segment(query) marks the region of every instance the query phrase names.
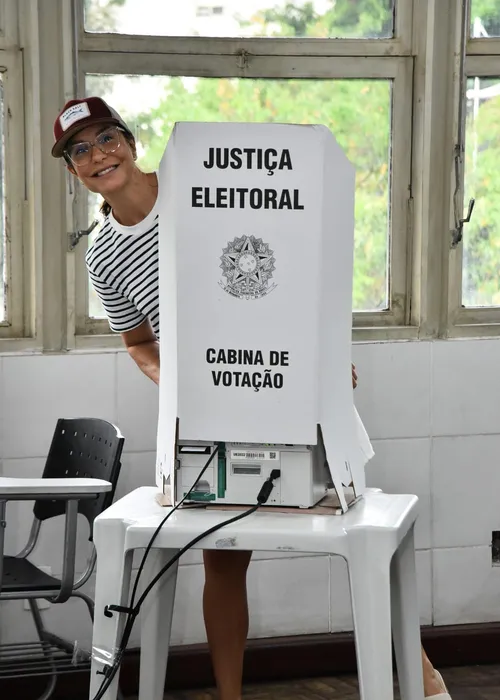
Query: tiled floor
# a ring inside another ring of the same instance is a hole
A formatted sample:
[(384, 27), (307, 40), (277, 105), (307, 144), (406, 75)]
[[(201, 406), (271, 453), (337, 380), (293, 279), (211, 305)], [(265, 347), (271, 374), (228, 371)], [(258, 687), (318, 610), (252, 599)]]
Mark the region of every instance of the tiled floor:
[[(244, 700), (358, 700), (359, 696), (356, 678), (350, 676), (343, 676), (335, 678), (320, 678), (309, 680), (251, 686), (245, 687)], [(452, 669), (445, 669), (443, 673), (453, 700), (500, 700), (500, 666), (482, 666)], [(164, 700), (215, 700), (217, 696), (214, 690), (198, 690), (196, 691), (173, 692), (166, 694)]]

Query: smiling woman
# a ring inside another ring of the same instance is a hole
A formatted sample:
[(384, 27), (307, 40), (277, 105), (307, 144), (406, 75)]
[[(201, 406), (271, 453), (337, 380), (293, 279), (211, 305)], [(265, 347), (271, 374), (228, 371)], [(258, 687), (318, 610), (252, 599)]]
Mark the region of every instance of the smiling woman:
[(68, 170), (90, 191), (103, 197), (104, 223), (86, 258), (90, 279), (107, 315), (111, 329), (123, 334), (126, 343), (126, 334), (145, 324), (153, 342), (159, 331), (157, 288), (158, 226), (155, 208), (157, 193), (157, 178), (155, 173), (145, 173), (137, 167), (135, 140), (129, 128), (116, 111), (100, 98), (90, 97), (83, 100), (73, 100), (65, 105), (54, 125), (55, 143), (51, 154), (65, 159)]

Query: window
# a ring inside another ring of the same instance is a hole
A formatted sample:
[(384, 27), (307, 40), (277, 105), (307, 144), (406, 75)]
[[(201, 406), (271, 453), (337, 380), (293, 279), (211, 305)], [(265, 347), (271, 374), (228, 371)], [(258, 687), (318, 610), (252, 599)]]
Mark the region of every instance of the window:
[(0, 75), (0, 323), (4, 324), (8, 320), (7, 301), (8, 295), (9, 257), (6, 222), (5, 179), (5, 113), (4, 90), (3, 82)]
[(463, 197), (465, 211), (470, 201), (474, 199), (474, 208), (469, 222), (464, 225), (462, 242), (458, 247), (455, 265), (451, 272), (457, 277), (455, 299), (455, 307), (452, 311), (452, 320), (461, 328), (470, 323), (477, 328), (481, 324), (498, 323), (500, 319), (500, 211), (498, 201), (500, 178), (498, 174), (498, 160), (500, 156), (500, 62), (500, 0), (472, 0), (470, 6), (469, 33), (463, 90), (463, 112), (465, 145)]
[[(96, 229), (72, 248), (67, 234), (86, 229), (99, 214), (99, 199), (89, 197), (65, 171), (63, 164), (48, 157), (52, 142), (51, 129), (56, 111), (73, 95), (101, 94), (120, 111), (136, 135), (141, 166), (156, 169), (174, 122), (183, 119), (318, 122), (328, 125), (357, 168), (353, 313), (354, 339), (375, 340), (500, 334), (500, 219), (496, 194), (500, 188), (496, 165), (500, 151), (500, 0), (418, 2), (414, 0), (188, 0), (176, 5), (164, 0), (80, 0), (44, 4), (42, 13), (28, 1), (0, 0), (0, 348), (39, 348), (54, 351), (82, 347), (118, 346), (89, 283), (84, 257)], [(469, 222), (463, 224), (471, 198), (476, 202)]]
[(500, 37), (500, 2), (497, 0), (471, 0), (470, 23), (470, 34), (471, 38), (477, 38)]
[(24, 188), (24, 120), (21, 100), (22, 90), (22, 81), (19, 56), (14, 52), (0, 50), (0, 338), (21, 337), (26, 334), (25, 315), (28, 309), (24, 286), (26, 261), (23, 256), (24, 241), (23, 220), (22, 216)]
[[(142, 14), (156, 17), (154, 23), (139, 24), (136, 1), (85, 0), (81, 5), (80, 92), (102, 95), (120, 112), (135, 133), (142, 168), (156, 169), (174, 123), (181, 120), (232, 121), (271, 121), (327, 124), (354, 164), (357, 172), (354, 294), (353, 302), (357, 325), (404, 325), (407, 312), (407, 223), (411, 173), (412, 60), (407, 47), (412, 23), (402, 30), (401, 17), (408, 17), (409, 0), (399, 2), (399, 16), (391, 0), (379, 0), (369, 3), (373, 10), (370, 14), (348, 2), (283, 3), (282, 8), (269, 0), (249, 0), (210, 6), (187, 2), (175, 21), (169, 4), (156, 0), (142, 0)], [(104, 313), (89, 283), (83, 261), (86, 244), (81, 244), (77, 253), (77, 331), (82, 334), (100, 334), (108, 331)], [(98, 213), (98, 203), (81, 193), (77, 228), (86, 228)], [(197, 18), (210, 23), (212, 29), (199, 37), (193, 28)], [(240, 48), (228, 47), (225, 36), (240, 36)], [(149, 37), (152, 28), (162, 36)], [(387, 56), (387, 42), (394, 55)]]
[(374, 0), (368, 3), (354, 2), (347, 0), (332, 3), (327, 0), (299, 1), (278, 3), (273, 0), (228, 0), (222, 5), (198, 5), (195, 0), (186, 0), (182, 5), (158, 0), (85, 0), (85, 31), (96, 33), (115, 33), (135, 35), (188, 36), (198, 36), (196, 19), (224, 15), (229, 20), (221, 22), (215, 30), (214, 36), (233, 37), (282, 36), (331, 38), (393, 38), (395, 26), (394, 20), (395, 14), (394, 0)]
[(25, 239), (24, 210), (26, 191), (26, 147), (25, 114), (23, 101), (24, 93), (24, 68), (18, 30), (18, 10), (16, 0), (0, 0), (0, 343), (2, 348), (15, 349), (19, 339), (33, 334), (30, 321), (31, 301), (29, 293), (30, 251)]
[(497, 174), (500, 155), (500, 77), (485, 78), (480, 76), (475, 76), (468, 79), (466, 96), (467, 116), (466, 120), (465, 201), (474, 198), (476, 203), (474, 213), (464, 233), (463, 250), (462, 303), (465, 307), (481, 307), (500, 306), (500, 206), (498, 195), (500, 182)]
[[(392, 81), (363, 79), (351, 80), (290, 80), (222, 78), (199, 78), (136, 76), (92, 76), (87, 76), (87, 94), (100, 94), (112, 104), (120, 105), (122, 114), (134, 130), (139, 146), (139, 165), (149, 171), (157, 168), (174, 122), (192, 119), (194, 112), (197, 119), (205, 121), (247, 121), (303, 123), (319, 122), (334, 130), (337, 138), (356, 168), (357, 175), (355, 267), (353, 304), (356, 311), (380, 311), (389, 309), (388, 260), (390, 225)], [(91, 319), (105, 316), (90, 286), (89, 312)], [(153, 97), (145, 112), (141, 93)], [(96, 204), (91, 200), (89, 222), (96, 217)], [(141, 105), (141, 111), (137, 112), (134, 105)], [(347, 114), (345, 105), (351, 105)]]

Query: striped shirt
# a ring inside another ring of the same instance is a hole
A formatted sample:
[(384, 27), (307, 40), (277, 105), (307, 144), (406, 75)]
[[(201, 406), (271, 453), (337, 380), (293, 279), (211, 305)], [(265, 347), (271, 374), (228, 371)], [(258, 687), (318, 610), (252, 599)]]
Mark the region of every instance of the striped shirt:
[(158, 213), (156, 203), (149, 215), (135, 226), (124, 226), (117, 222), (112, 213), (107, 216), (99, 233), (86, 255), (86, 263), (92, 284), (104, 308), (112, 331), (120, 333), (132, 330), (140, 325), (148, 318), (157, 337), (159, 338), (159, 299), (158, 258), (159, 252)]

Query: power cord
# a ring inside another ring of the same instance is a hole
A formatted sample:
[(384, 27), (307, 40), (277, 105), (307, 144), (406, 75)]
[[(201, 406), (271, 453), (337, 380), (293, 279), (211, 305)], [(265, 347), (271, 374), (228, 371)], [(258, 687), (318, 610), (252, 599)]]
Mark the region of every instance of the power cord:
[[(129, 607), (124, 607), (117, 605), (110, 605), (105, 607), (104, 615), (108, 617), (112, 617), (114, 612), (126, 612), (127, 616), (121, 641), (113, 665), (107, 668), (102, 672), (105, 677), (94, 700), (99, 700), (110, 685), (121, 663), (121, 659), (128, 643), (134, 622), (137, 614), (134, 610), (135, 604), (135, 600), (141, 575), (143, 571), (146, 561), (148, 555), (156, 538), (166, 522), (183, 504), (195, 488), (210, 465), (218, 451), (218, 445), (217, 445), (198, 475), (195, 481), (178, 504), (171, 509), (159, 524), (152, 536), (146, 548), (140, 563), (133, 588)], [(170, 493), (174, 495), (173, 486)], [(130, 631), (127, 633), (130, 626)]]
[(93, 700), (101, 700), (104, 694), (111, 684), (120, 667), (123, 656), (128, 644), (135, 620), (144, 601), (156, 584), (171, 567), (179, 560), (182, 555), (202, 539), (226, 526), (234, 523), (254, 513), (258, 508), (266, 503), (274, 486), (274, 481), (280, 477), (280, 470), (274, 469), (262, 486), (257, 497), (257, 503), (242, 513), (210, 528), (191, 540), (181, 549), (172, 558), (151, 581), (136, 603), (135, 602), (139, 581), (148, 555), (157, 536), (168, 519), (185, 501), (195, 488), (213, 460), (218, 451), (217, 445), (191, 487), (177, 505), (173, 507), (160, 523), (153, 534), (146, 548), (140, 564), (132, 592), (130, 605), (127, 607), (116, 605), (105, 606), (104, 614), (111, 618), (114, 612), (127, 614), (124, 629), (114, 662), (102, 671), (97, 673), (104, 675), (104, 679)]

